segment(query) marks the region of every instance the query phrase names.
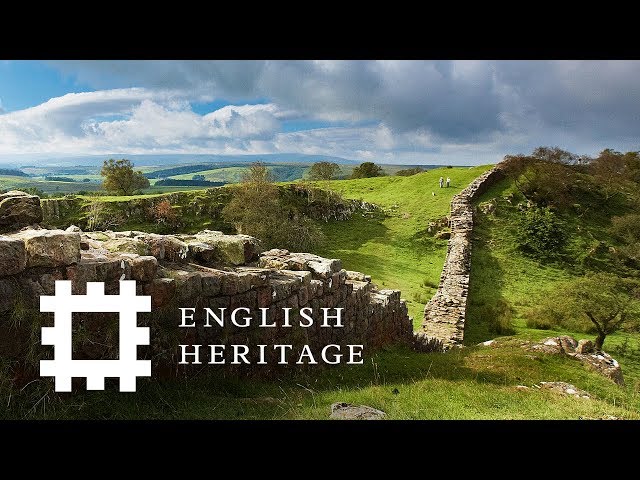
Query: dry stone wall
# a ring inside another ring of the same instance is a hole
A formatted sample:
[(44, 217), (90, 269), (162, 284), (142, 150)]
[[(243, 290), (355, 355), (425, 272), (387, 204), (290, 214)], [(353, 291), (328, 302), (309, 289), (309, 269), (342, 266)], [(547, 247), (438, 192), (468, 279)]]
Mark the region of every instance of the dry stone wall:
[(463, 341), (466, 316), (466, 311), (470, 272), (471, 237), (473, 226), (473, 201), (504, 175), (499, 164), (480, 176), (452, 199), (449, 223), (451, 230), (447, 253), (438, 288), (435, 294), (425, 307), (422, 331), (416, 334), (416, 349), (421, 350), (446, 350), (456, 346), (461, 346)]
[[(105, 282), (105, 294), (118, 294), (120, 280), (136, 280), (139, 295), (152, 295), (152, 313), (139, 315), (140, 324), (151, 326), (152, 345), (145, 355), (153, 360), (156, 370), (173, 375), (177, 372), (178, 344), (277, 344), (309, 345), (315, 355), (326, 344), (363, 344), (366, 352), (389, 344), (412, 343), (412, 323), (399, 291), (378, 289), (367, 275), (343, 269), (340, 260), (276, 249), (260, 253), (260, 245), (256, 238), (244, 235), (226, 235), (220, 232), (205, 230), (193, 235), (157, 235), (138, 231), (106, 232), (83, 232), (73, 225), (65, 230), (41, 228), (31, 225), (0, 237), (0, 358), (12, 362), (18, 379), (27, 380), (37, 374), (37, 361), (29, 367), (24, 359), (51, 358), (52, 347), (39, 347), (39, 327), (53, 325), (53, 315), (39, 313), (39, 296), (55, 294), (55, 280), (71, 280), (73, 294), (86, 294), (86, 282)], [(92, 314), (74, 324), (74, 358), (117, 358), (117, 326), (103, 314)], [(231, 310), (246, 306), (256, 318), (260, 308), (267, 308), (269, 322), (276, 322), (277, 328), (258, 328), (256, 322), (248, 328), (238, 328), (227, 322), (224, 328), (205, 328), (197, 321), (204, 308)], [(291, 328), (283, 324), (283, 307), (291, 307), (294, 313), (303, 306), (312, 307), (314, 320), (313, 327), (304, 328), (294, 321)], [(343, 307), (343, 328), (320, 328), (321, 309)], [(181, 307), (195, 307), (197, 328), (179, 328)], [(277, 366), (259, 369), (261, 373), (274, 371)]]

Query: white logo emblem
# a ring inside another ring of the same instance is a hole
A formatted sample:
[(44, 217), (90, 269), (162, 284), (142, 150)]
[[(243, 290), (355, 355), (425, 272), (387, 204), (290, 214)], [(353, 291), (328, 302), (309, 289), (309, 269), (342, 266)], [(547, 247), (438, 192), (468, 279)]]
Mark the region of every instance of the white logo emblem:
[[(120, 295), (104, 295), (104, 282), (87, 282), (87, 295), (71, 295), (71, 281), (55, 281), (55, 296), (41, 296), (40, 301), (40, 312), (55, 312), (55, 327), (42, 327), (42, 344), (55, 346), (54, 360), (40, 360), (40, 375), (44, 377), (55, 377), (55, 392), (71, 392), (71, 377), (86, 377), (88, 390), (104, 390), (104, 377), (118, 377), (120, 381), (120, 392), (136, 392), (136, 377), (151, 377), (151, 360), (137, 360), (137, 345), (149, 345), (149, 327), (137, 327), (137, 312), (151, 312), (151, 296), (136, 296), (136, 282), (132, 280), (120, 280)], [(72, 316), (73, 312), (97, 313), (108, 312), (119, 313), (119, 360), (72, 360)]]

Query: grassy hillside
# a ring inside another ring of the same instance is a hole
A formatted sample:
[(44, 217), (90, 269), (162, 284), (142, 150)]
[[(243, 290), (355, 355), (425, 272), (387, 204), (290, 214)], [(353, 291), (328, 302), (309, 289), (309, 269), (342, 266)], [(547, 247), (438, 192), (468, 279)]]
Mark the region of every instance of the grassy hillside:
[[(489, 214), (477, 213), (474, 236), (467, 322), (465, 328), (465, 344), (470, 345), (498, 336), (491, 328), (490, 308), (500, 301), (506, 301), (513, 313), (512, 323), (517, 336), (538, 339), (554, 335), (567, 334), (579, 338), (594, 338), (594, 334), (575, 331), (560, 327), (544, 330), (527, 327), (526, 322), (532, 308), (548, 297), (553, 297), (556, 290), (562, 283), (593, 270), (616, 271), (616, 267), (607, 260), (606, 256), (596, 253), (618, 244), (608, 232), (611, 216), (625, 214), (628, 208), (623, 204), (593, 205), (580, 217), (565, 213), (562, 218), (570, 240), (564, 255), (559, 259), (544, 261), (524, 254), (517, 246), (516, 224), (520, 214), (517, 205), (519, 199), (517, 191), (510, 180), (503, 180), (478, 199), (479, 204), (490, 201), (496, 204), (496, 212)], [(627, 392), (631, 395), (637, 395), (640, 390), (640, 334), (622, 331), (607, 336), (605, 350), (613, 355), (621, 364), (627, 385)], [(593, 248), (602, 242), (605, 248)], [(583, 206), (589, 206), (585, 199)]]
[[(373, 281), (383, 288), (400, 289), (404, 298), (408, 301), (410, 315), (414, 318), (414, 325), (417, 329), (421, 325), (423, 308), (437, 287), (446, 252), (447, 241), (436, 239), (426, 232), (429, 222), (448, 215), (450, 199), (491, 166), (443, 168), (408, 177), (393, 176), (353, 180), (342, 180), (327, 182), (316, 182), (319, 186), (339, 192), (346, 198), (359, 199), (382, 206), (387, 216), (383, 218), (355, 217), (345, 222), (332, 222), (322, 226), (328, 240), (327, 245), (319, 249), (319, 254), (342, 259), (344, 268), (365, 272), (373, 277)], [(451, 187), (440, 189), (438, 183), (440, 176), (452, 178)]]

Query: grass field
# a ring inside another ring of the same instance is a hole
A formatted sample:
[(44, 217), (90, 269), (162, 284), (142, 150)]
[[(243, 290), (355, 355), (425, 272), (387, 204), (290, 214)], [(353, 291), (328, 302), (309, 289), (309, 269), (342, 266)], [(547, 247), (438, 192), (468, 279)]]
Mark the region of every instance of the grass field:
[[(421, 325), (424, 306), (436, 289), (446, 254), (447, 240), (436, 240), (426, 232), (429, 222), (448, 215), (450, 199), (491, 166), (469, 167), (437, 169), (409, 177), (392, 176), (353, 180), (340, 180), (328, 182), (317, 182), (318, 186), (339, 192), (346, 198), (359, 199), (376, 204), (384, 208), (387, 216), (383, 218), (355, 217), (345, 222), (332, 222), (321, 225), (329, 241), (317, 251), (322, 255), (342, 259), (344, 268), (364, 272), (372, 276), (373, 281), (383, 288), (400, 289), (407, 303), (416, 328)], [(452, 179), (451, 187), (440, 189), (437, 182), (441, 175)]]

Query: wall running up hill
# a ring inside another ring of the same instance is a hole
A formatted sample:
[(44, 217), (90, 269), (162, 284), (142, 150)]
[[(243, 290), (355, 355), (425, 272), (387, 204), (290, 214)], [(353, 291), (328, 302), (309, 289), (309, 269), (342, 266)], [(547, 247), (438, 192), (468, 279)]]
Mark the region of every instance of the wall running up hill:
[(470, 271), (471, 236), (473, 227), (473, 201), (504, 176), (499, 164), (473, 181), (470, 185), (452, 199), (449, 223), (451, 228), (451, 234), (448, 246), (448, 250), (437, 291), (425, 307), (422, 328), (417, 337), (423, 345), (428, 345), (430, 349), (446, 350), (463, 344)]

